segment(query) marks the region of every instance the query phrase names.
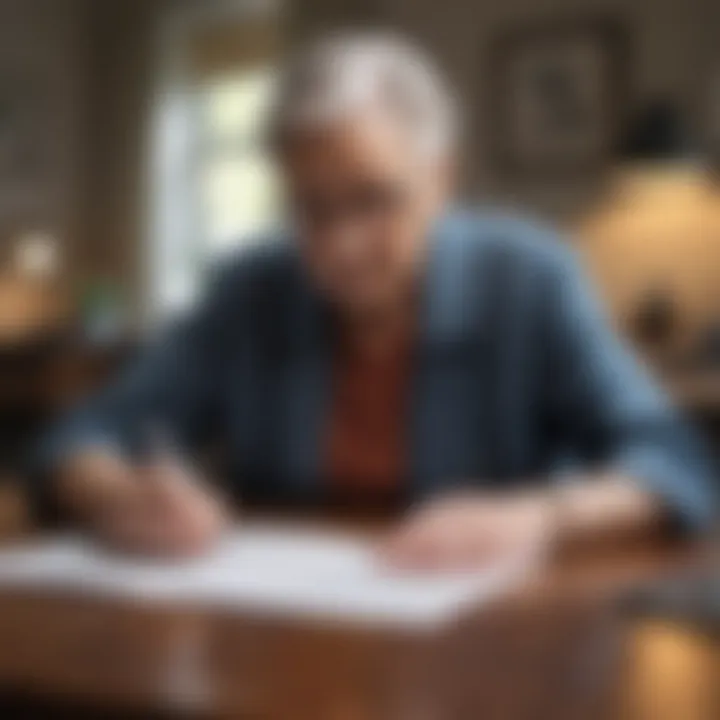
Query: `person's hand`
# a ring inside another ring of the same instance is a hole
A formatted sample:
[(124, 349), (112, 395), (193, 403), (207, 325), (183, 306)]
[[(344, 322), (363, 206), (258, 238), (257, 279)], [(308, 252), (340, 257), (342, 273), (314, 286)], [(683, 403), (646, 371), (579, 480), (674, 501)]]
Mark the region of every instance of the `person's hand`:
[(210, 547), (219, 537), (225, 528), (227, 519), (224, 507), (220, 500), (201, 484), (191, 471), (169, 457), (164, 456), (142, 467), (133, 467), (109, 454), (90, 453), (74, 459), (63, 472), (60, 485), (65, 502), (85, 524), (98, 540), (119, 551), (155, 556), (179, 558), (197, 555)]
[(555, 532), (555, 514), (551, 496), (539, 494), (491, 495), (479, 493), (439, 499), (414, 511), (390, 537), (381, 549), (382, 560), (391, 567), (409, 570), (441, 570), (478, 568), (504, 560), (542, 559), (551, 551)]

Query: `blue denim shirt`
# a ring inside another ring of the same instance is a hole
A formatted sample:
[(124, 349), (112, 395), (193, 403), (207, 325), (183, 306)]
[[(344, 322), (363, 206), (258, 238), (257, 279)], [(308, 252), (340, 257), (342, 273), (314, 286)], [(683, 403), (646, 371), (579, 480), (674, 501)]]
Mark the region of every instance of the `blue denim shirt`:
[[(406, 420), (410, 474), (404, 481), (412, 498), (463, 486), (498, 489), (528, 482), (547, 483), (574, 471), (611, 470), (622, 473), (657, 495), (685, 527), (703, 527), (714, 511), (714, 480), (709, 459), (697, 439), (608, 324), (570, 250), (547, 229), (512, 218), (458, 211), (447, 214), (433, 230), (423, 292), (421, 331), (413, 369), (411, 401)], [(142, 428), (161, 423), (188, 452), (212, 436), (223, 436), (232, 465), (231, 480), (248, 493), (322, 494), (322, 443), (328, 399), (330, 354), (326, 310), (304, 276), (292, 239), (261, 244), (224, 266), (198, 310), (149, 346), (116, 383), (65, 418), (46, 437), (36, 458), (48, 470), (77, 448), (102, 443), (132, 454), (142, 442)]]

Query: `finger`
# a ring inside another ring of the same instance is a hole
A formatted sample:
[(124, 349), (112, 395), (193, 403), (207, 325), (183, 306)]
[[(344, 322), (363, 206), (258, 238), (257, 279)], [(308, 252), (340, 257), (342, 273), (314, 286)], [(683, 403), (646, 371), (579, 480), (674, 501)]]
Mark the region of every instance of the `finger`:
[(486, 532), (476, 523), (459, 522), (453, 516), (444, 514), (430, 518), (413, 524), (398, 535), (389, 547), (388, 556), (391, 563), (397, 567), (428, 571), (451, 570), (469, 570), (483, 567), (496, 556), (497, 545), (491, 534)]
[(401, 529), (390, 541), (386, 549), (385, 556), (387, 561), (390, 566), (397, 569), (416, 570), (424, 569), (432, 566), (436, 549), (433, 542), (433, 530), (430, 524), (423, 522), (412, 522), (406, 527)]
[(472, 545), (473, 535), (471, 530), (461, 524), (446, 521), (436, 523), (430, 528), (424, 539), (424, 545), (420, 547), (420, 554), (417, 558), (417, 562), (425, 569), (435, 571), (465, 569), (471, 565), (474, 557)]
[(178, 467), (165, 462), (156, 462), (145, 469), (145, 478), (151, 503), (157, 513), (172, 515), (176, 514), (185, 515), (192, 511), (192, 505), (196, 503), (199, 495), (196, 485), (190, 481)]
[(118, 516), (112, 519), (105, 528), (106, 538), (112, 546), (122, 551), (145, 556), (178, 558), (191, 556), (197, 554), (206, 548), (210, 541), (210, 535), (189, 523), (178, 523), (148, 512), (137, 516)]

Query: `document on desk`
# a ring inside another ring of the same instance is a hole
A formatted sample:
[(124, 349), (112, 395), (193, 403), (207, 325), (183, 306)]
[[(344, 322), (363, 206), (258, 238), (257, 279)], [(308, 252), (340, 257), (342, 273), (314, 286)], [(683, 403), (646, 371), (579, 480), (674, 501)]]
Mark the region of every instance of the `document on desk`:
[(496, 597), (521, 581), (528, 567), (528, 562), (505, 563), (471, 573), (425, 574), (396, 573), (378, 564), (372, 543), (358, 536), (315, 530), (298, 530), (267, 524), (246, 524), (228, 535), (210, 555), (188, 561), (159, 562), (110, 554), (80, 537), (63, 537), (0, 552), (0, 586), (100, 595), (173, 605), (187, 604), (294, 617), (332, 618), (356, 624), (424, 628), (434, 628), (458, 616), (462, 611)]

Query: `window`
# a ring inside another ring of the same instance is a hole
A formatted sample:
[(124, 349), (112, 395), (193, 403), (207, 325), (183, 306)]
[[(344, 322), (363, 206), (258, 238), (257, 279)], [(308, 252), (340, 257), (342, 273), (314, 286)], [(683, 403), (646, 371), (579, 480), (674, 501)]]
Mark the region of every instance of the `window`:
[(149, 320), (158, 319), (187, 305), (198, 293), (209, 266), (242, 243), (259, 238), (280, 220), (281, 208), (276, 179), (264, 145), (264, 122), (276, 79), (280, 50), (280, 16), (275, 5), (249, 11), (245, 2), (207, 2), (201, 9), (169, 18), (162, 35), (152, 137), (152, 157), (150, 177), (151, 216), (148, 237), (147, 307)]
[(271, 227), (277, 219), (279, 212), (277, 188), (271, 164), (265, 154), (263, 144), (264, 120), (274, 84), (275, 74), (273, 67), (261, 66), (245, 71), (239, 71), (213, 80), (200, 89), (198, 100), (199, 120), (198, 166), (196, 194), (200, 204), (202, 235), (201, 255), (205, 258), (211, 258)]

